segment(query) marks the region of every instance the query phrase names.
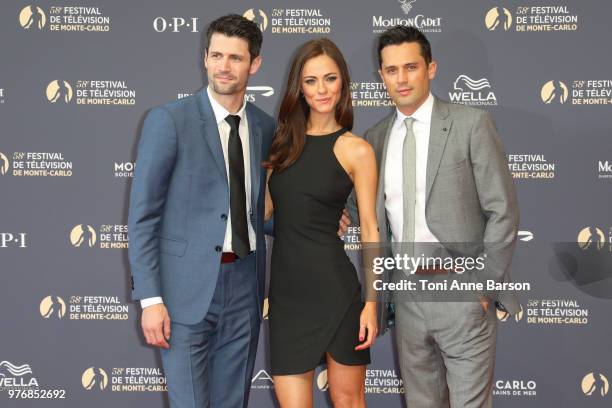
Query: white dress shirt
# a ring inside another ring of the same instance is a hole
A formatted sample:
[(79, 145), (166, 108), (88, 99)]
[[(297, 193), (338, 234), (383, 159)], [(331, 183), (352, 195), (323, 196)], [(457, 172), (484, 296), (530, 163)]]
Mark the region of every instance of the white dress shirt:
[[(388, 142), (384, 172), (384, 187), (386, 212), (391, 229), (393, 242), (402, 242), (403, 226), (403, 202), (404, 196), (402, 188), (402, 177), (403, 145), (407, 130), (404, 121), (408, 117), (398, 110), (396, 110), (396, 119), (392, 126)], [(434, 102), (434, 98), (431, 92), (426, 100), (410, 117), (414, 119), (413, 128), (416, 145), (416, 192), (415, 215), (415, 242), (439, 242), (429, 229), (425, 217), (426, 174), (431, 120)], [(416, 246), (414, 256), (421, 255)]]
[[(240, 117), (239, 129), (238, 130), (242, 145), (244, 160), (247, 221), (248, 232), (251, 251), (256, 249), (256, 235), (251, 223), (249, 215), (252, 213), (251, 204), (251, 180), (249, 130), (247, 117), (245, 108), (247, 103), (245, 101), (238, 112), (234, 114)], [(210, 91), (210, 87), (207, 87), (207, 92), (213, 111), (219, 132), (229, 186), (229, 169), (228, 148), (229, 136), (231, 128), (225, 119), (230, 113), (220, 104), (216, 101)], [(228, 216), (224, 241), (223, 246), (223, 252), (232, 252), (232, 245), (231, 210), (228, 209)], [(154, 297), (141, 300), (141, 308), (164, 302), (162, 297)]]

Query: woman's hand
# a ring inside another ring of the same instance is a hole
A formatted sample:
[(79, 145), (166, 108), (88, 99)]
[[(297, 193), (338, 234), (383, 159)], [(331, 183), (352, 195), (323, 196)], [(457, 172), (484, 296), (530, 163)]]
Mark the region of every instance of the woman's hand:
[(364, 342), (355, 347), (355, 350), (363, 350), (371, 347), (374, 343), (378, 332), (377, 317), (376, 302), (366, 302), (360, 316), (359, 341)]
[(271, 198), (271, 194), (270, 194), (268, 185), (272, 170), (268, 168), (267, 173), (265, 191), (265, 202), (264, 217), (264, 221), (267, 221), (271, 219), (273, 215), (274, 210), (273, 207), (273, 202)]

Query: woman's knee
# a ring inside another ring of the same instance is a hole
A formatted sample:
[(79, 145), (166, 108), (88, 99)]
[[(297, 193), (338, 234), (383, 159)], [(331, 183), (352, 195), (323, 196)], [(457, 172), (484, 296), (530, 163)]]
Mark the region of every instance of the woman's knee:
[(358, 387), (333, 387), (333, 385), (330, 385), (330, 397), (335, 408), (357, 408), (365, 406), (365, 399), (364, 394), (362, 389)]

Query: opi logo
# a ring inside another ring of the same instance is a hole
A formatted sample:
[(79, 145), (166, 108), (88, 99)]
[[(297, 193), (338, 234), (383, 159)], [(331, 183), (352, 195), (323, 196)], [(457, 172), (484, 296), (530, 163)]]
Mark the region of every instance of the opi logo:
[(0, 233), (0, 248), (14, 247), (23, 248), (27, 248), (27, 233), (15, 233), (17, 234), (9, 233)]
[(189, 32), (196, 33), (199, 31), (198, 28), (199, 17), (189, 17), (185, 18), (181, 17), (156, 17), (153, 21), (153, 27), (155, 31), (159, 33), (168, 31), (174, 33), (185, 32)]

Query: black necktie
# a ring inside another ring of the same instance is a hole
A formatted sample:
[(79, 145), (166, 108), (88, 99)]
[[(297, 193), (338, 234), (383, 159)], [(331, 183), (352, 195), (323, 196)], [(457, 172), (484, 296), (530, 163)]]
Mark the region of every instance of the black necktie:
[(229, 174), (230, 200), (231, 221), (232, 233), (232, 250), (238, 257), (243, 258), (247, 256), (250, 251), (250, 247), (247, 224), (246, 203), (245, 178), (245, 174), (243, 150), (241, 140), (238, 132), (240, 117), (235, 115), (228, 115), (225, 119), (230, 126), (230, 132), (228, 146)]

